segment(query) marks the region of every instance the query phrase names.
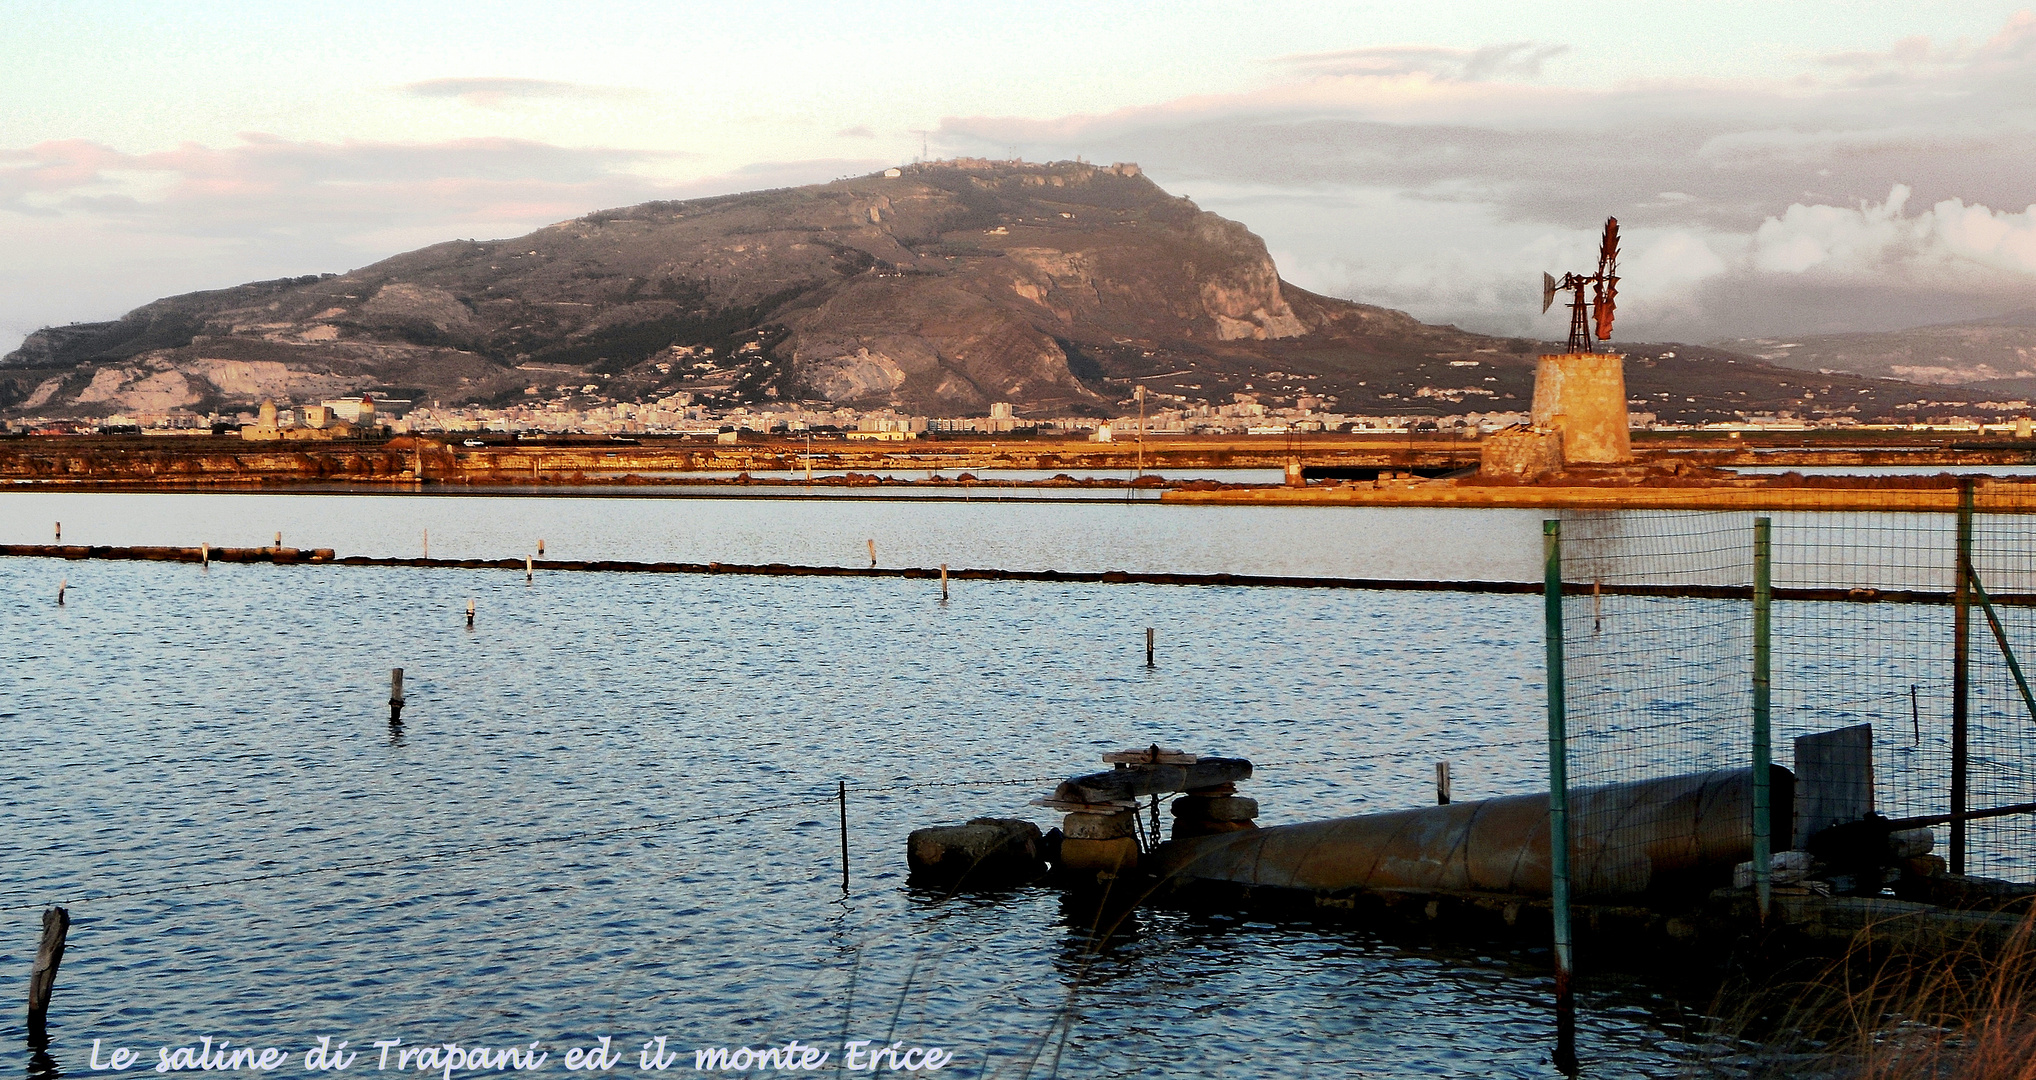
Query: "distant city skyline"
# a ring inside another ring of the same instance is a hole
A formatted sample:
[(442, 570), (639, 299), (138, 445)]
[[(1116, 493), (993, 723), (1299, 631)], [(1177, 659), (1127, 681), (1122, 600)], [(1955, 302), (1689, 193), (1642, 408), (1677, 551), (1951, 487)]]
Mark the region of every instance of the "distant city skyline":
[(41, 324), (109, 318), (155, 297), (268, 277), (345, 270), (445, 238), (509, 236), (609, 205), (831, 180), (932, 154), (1138, 161), (1159, 184), (1258, 231), (1295, 285), (1478, 330), (1560, 337), (1560, 317), (1538, 314), (1538, 273), (1585, 267), (1606, 214), (1627, 226), (1622, 337), (1684, 340), (1909, 326), (2036, 306), (2036, 16), (2011, 4), (1836, 3), (1303, 5), (1299, 4), (822, 4), (359, 5), (299, 10), (249, 4), (54, 4), (0, 3), (10, 30), (0, 49), (0, 352)]

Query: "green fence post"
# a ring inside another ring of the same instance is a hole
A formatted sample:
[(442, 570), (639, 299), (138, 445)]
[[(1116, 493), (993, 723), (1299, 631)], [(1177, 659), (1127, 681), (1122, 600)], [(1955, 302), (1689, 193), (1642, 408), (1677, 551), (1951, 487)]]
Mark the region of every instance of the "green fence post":
[(1754, 521), (1752, 760), (1753, 773), (1752, 842), (1753, 875), (1760, 918), (1765, 921), (1771, 906), (1772, 821), (1771, 798), (1771, 556), (1771, 519), (1763, 517)]
[(1562, 606), (1563, 584), (1559, 520), (1545, 520), (1544, 525), (1544, 600), (1548, 726), (1551, 902), (1557, 1007), (1557, 1039), (1556, 1062), (1559, 1068), (1575, 1067), (1572, 933), (1570, 903), (1570, 838), (1567, 801), (1566, 722)]
[(1968, 477), (1961, 480), (1957, 522), (1956, 583), (1955, 587), (1951, 769), (1949, 871), (1954, 874), (1964, 875), (1966, 864), (1966, 841), (1968, 722), (1970, 672), (1969, 655), (1971, 582), (1974, 576), (1972, 560), (1974, 481)]

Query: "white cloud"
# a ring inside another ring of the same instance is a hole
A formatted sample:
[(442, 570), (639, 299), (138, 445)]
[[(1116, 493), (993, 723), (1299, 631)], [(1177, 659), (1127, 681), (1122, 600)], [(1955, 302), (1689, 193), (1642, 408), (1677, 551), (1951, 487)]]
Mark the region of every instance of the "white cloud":
[(2016, 213), (1947, 198), (1916, 214), (1904, 211), (1912, 192), (1908, 185), (1896, 184), (1883, 202), (1843, 206), (1793, 204), (1780, 215), (1766, 219), (1755, 232), (1751, 263), (1756, 270), (1789, 274), (1810, 273), (1874, 278), (1901, 277), (1917, 280), (1946, 276), (1962, 279), (2001, 273), (2031, 276), (2030, 285), (2036, 285), (2036, 204)]

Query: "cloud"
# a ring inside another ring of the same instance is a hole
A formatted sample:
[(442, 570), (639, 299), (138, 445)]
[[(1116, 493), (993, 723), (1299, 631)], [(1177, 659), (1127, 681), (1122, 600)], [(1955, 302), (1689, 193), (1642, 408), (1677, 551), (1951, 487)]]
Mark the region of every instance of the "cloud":
[(129, 153), (92, 141), (65, 140), (0, 151), (0, 244), (11, 256), (0, 265), (0, 350), (10, 350), (19, 334), (52, 322), (107, 318), (158, 296), (284, 275), (343, 270), (411, 249), (459, 237), (511, 236), (600, 208), (706, 192), (659, 177), (693, 164), (693, 154), (610, 148), (572, 148), (518, 139), (486, 138), (423, 143), (298, 141), (253, 133), (226, 147), (189, 143), (155, 152)]
[(1827, 275), (1884, 280), (1893, 277), (1915, 280), (1986, 277), (1995, 272), (2029, 276), (2036, 286), (2036, 204), (2020, 212), (1999, 211), (1949, 198), (1913, 215), (1904, 213), (1912, 189), (1897, 183), (1884, 201), (1847, 207), (1795, 204), (1776, 217), (1770, 217), (1756, 230), (1750, 260), (1754, 269), (1774, 273)]
[(1253, 226), (1297, 284), (1483, 330), (1532, 333), (1539, 296), (1526, 286), (1543, 270), (1582, 267), (1605, 216), (1620, 217), (1634, 253), (1626, 286), (1635, 333), (1739, 337), (1743, 326), (1787, 327), (1850, 320), (1878, 329), (1892, 318), (2025, 305), (2036, 276), (2030, 261), (2029, 163), (2036, 154), (2036, 16), (2023, 13), (1982, 42), (1905, 40), (1880, 51), (1807, 58), (1802, 70), (1740, 80), (1637, 80), (1602, 88), (1550, 85), (1538, 79), (1559, 46), (1515, 41), (1478, 49), (1402, 46), (1283, 56), (1267, 84), (1232, 94), (1185, 97), (1107, 113), (1046, 117), (955, 116), (941, 122), (941, 141), (965, 154), (1019, 146), (1026, 157), (1138, 161), (1156, 181)]
[(471, 107), (501, 109), (513, 101), (593, 99), (633, 95), (638, 92), (620, 88), (538, 79), (506, 77), (452, 77), (420, 81), (402, 85), (396, 90), (410, 96), (424, 98), (454, 98)]
[(1470, 49), (1417, 45), (1373, 47), (1278, 57), (1273, 61), (1304, 77), (1386, 76), (1426, 75), (1446, 79), (1482, 81), (1494, 79), (1529, 79), (1539, 77), (1546, 61), (1571, 51), (1567, 45), (1543, 45), (1531, 42), (1515, 42)]

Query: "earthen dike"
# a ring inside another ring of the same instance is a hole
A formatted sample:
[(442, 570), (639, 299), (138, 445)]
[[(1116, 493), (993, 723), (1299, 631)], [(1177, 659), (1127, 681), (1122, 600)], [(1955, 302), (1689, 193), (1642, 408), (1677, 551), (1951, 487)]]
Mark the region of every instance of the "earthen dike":
[[(1437, 433), (1157, 438), (1101, 443), (1078, 439), (983, 437), (887, 442), (783, 438), (715, 444), (694, 439), (492, 441), (476, 448), (432, 436), (360, 442), (253, 444), (231, 437), (19, 437), (0, 441), (0, 481), (20, 489), (235, 490), (327, 483), (455, 492), (463, 488), (568, 490), (581, 485), (726, 486), (756, 497), (779, 491), (813, 497), (803, 476), (771, 480), (755, 473), (803, 473), (811, 456), (812, 488), (954, 486), (967, 474), (990, 470), (1033, 470), (1070, 475), (1035, 481), (980, 478), (980, 487), (1123, 487), (1123, 478), (1077, 479), (1082, 473), (1132, 471), (1142, 459), (1146, 475), (1135, 485), (1164, 488), (1163, 502), (1313, 505), (1800, 509), (1955, 509), (1958, 486), (1950, 477), (1738, 476), (1729, 469), (1751, 465), (1786, 468), (1919, 466), (1940, 468), (2036, 464), (2036, 442), (1904, 432), (1827, 432), (1741, 435), (1635, 432), (1632, 463), (1580, 467), (1525, 483), (1477, 477), (1481, 440)], [(1302, 468), (1304, 484), (1240, 485), (1176, 479), (1180, 474), (1227, 468), (1285, 469), (1292, 464)], [(1982, 482), (1977, 500), (2020, 504), (2021, 482)], [(676, 481), (685, 472), (716, 475)]]

